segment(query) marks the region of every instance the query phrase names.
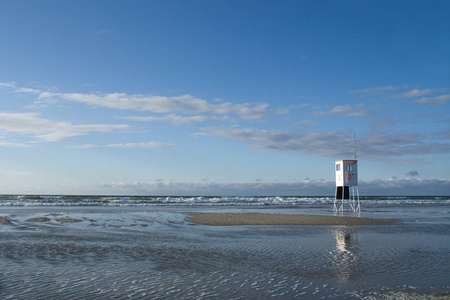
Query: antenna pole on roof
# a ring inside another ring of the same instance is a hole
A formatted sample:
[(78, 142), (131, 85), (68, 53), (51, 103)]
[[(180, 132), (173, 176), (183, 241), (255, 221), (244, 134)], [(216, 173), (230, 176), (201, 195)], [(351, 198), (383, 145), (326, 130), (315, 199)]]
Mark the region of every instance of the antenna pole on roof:
[(356, 149), (356, 135), (354, 130), (354, 159), (357, 160)]

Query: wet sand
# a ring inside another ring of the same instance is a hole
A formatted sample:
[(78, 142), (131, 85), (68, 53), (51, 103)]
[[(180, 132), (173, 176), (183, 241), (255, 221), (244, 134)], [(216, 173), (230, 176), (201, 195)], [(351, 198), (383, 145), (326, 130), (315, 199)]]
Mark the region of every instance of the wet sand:
[(281, 214), (249, 213), (244, 213), (240, 214), (234, 213), (189, 213), (188, 216), (187, 221), (198, 224), (206, 225), (221, 226), (246, 225), (387, 225), (392, 224), (395, 222), (385, 220), (353, 217), (335, 216), (313, 215)]
[[(0, 277), (0, 299), (63, 299), (67, 298), (94, 299), (126, 298), (157, 299), (322, 299), (449, 299), (448, 283), (449, 265), (444, 263), (449, 256), (448, 222), (428, 222), (441, 207), (427, 211), (422, 207), (414, 206), (403, 213), (404, 207), (392, 208), (382, 213), (362, 212), (373, 219), (359, 218), (353, 213), (334, 214), (328, 210), (270, 209), (247, 209), (239, 207), (176, 207), (168, 206), (147, 208), (91, 206), (49, 207), (3, 207), (0, 219), (6, 225), (0, 225), (0, 268), (3, 272)], [(267, 226), (210, 226), (191, 223), (195, 218), (208, 217), (218, 224), (246, 224)], [(367, 224), (391, 224), (395, 225), (359, 226)], [(329, 225), (325, 226), (295, 226), (291, 225)]]
[(10, 222), (7, 218), (3, 217), (0, 217), (0, 224), (8, 224), (6, 225), (12, 224), (11, 221)]

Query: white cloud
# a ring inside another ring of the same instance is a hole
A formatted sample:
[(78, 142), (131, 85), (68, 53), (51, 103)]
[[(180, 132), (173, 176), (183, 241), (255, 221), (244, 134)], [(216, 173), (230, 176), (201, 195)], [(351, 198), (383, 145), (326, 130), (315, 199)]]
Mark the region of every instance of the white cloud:
[(158, 117), (152, 116), (145, 117), (139, 116), (131, 116), (123, 118), (136, 121), (149, 122), (168, 122), (179, 125), (181, 124), (192, 123), (206, 122), (210, 121), (219, 122), (235, 122), (236, 120), (227, 116), (182, 116), (174, 114), (170, 114), (163, 116)]
[(0, 140), (0, 147), (18, 148), (23, 148), (30, 147), (30, 145), (22, 143), (17, 143), (4, 141)]
[(329, 112), (332, 113), (339, 113), (344, 114), (345, 117), (364, 116), (369, 115), (373, 114), (372, 113), (364, 109), (364, 104), (357, 104), (355, 105), (350, 105), (336, 106), (332, 108)]
[(0, 82), (0, 89), (3, 88), (15, 88), (15, 82), (10, 82), (4, 83)]
[(85, 144), (83, 145), (69, 146), (69, 148), (84, 149), (88, 149), (96, 147), (100, 147), (99, 145), (89, 144)]
[[(214, 135), (228, 138), (240, 141), (253, 147), (274, 150), (287, 151), (305, 154), (310, 154), (327, 157), (341, 158), (353, 156), (353, 136), (347, 131), (305, 132), (293, 131), (270, 131), (247, 128), (243, 129), (237, 128), (213, 127), (205, 127), (204, 131)], [(410, 132), (390, 133), (382, 131), (377, 131), (357, 138), (362, 141), (358, 145), (358, 156), (367, 159), (383, 161), (390, 161), (397, 164), (406, 164), (417, 163), (417, 160), (411, 161), (403, 161), (398, 157), (414, 155), (424, 155), (450, 152), (450, 143), (425, 142), (415, 133)]]
[(417, 134), (413, 132), (391, 133), (384, 131), (379, 131), (374, 131), (367, 135), (361, 138), (364, 142), (365, 145), (369, 145), (370, 147), (387, 146), (385, 145), (394, 146), (421, 143)]
[[(197, 195), (210, 196), (233, 196), (237, 195), (246, 196), (327, 196), (333, 197), (335, 190), (335, 181), (323, 181), (311, 180), (279, 182), (266, 182), (259, 180), (252, 182), (228, 183), (222, 183), (206, 181), (198, 182), (179, 182), (171, 181), (157, 180), (150, 182), (134, 182), (130, 183), (122, 182), (116, 182), (99, 184), (92, 187), (87, 191), (88, 193), (113, 194), (152, 195), (193, 196)], [(360, 180), (359, 185), (359, 191), (362, 196), (379, 195), (447, 195), (450, 187), (450, 179), (424, 179), (402, 178), (398, 179), (382, 180), (378, 179), (369, 181)]]
[(174, 146), (171, 144), (169, 144), (157, 142), (142, 142), (140, 143), (130, 143), (114, 144), (110, 144), (105, 146), (107, 147), (126, 148), (137, 148), (156, 149), (162, 149), (171, 148)]
[(206, 113), (227, 115), (228, 114), (234, 114), (246, 120), (258, 120), (269, 113), (267, 103), (250, 103), (236, 104), (228, 102), (212, 104), (205, 100), (189, 95), (184, 95), (172, 97), (134, 94), (129, 95), (125, 93), (97, 94), (68, 93), (50, 92), (27, 88), (17, 88), (17, 92), (36, 94), (39, 100), (53, 98), (82, 103), (93, 106), (106, 107), (106, 108), (124, 110), (149, 111), (155, 113), (170, 113), (174, 112), (191, 113)]
[(29, 93), (37, 95), (39, 95), (43, 93), (42, 91), (38, 89), (28, 88), (17, 88), (15, 91), (15, 92), (20, 93)]
[(371, 126), (375, 131), (376, 131), (390, 127), (399, 122), (399, 119), (392, 117), (384, 116), (380, 116), (378, 117), (374, 117), (370, 118)]
[(450, 101), (450, 94), (446, 94), (442, 95), (434, 97), (426, 97), (419, 99), (415, 101), (416, 103), (435, 104), (443, 104), (449, 101)]
[(295, 122), (294, 121), (293, 126), (303, 125), (304, 126), (310, 126), (317, 125), (318, 123), (317, 121), (307, 120), (300, 120), (302, 121)]
[[(382, 95), (384, 96), (388, 96), (392, 98), (415, 98), (437, 93), (444, 93), (448, 91), (448, 88), (436, 89), (413, 89), (409, 91), (403, 93), (397, 94), (392, 94), (392, 93), (401, 89), (405, 89), (409, 86), (403, 85), (405, 86), (382, 86), (371, 88), (359, 90), (351, 90), (347, 91), (348, 93), (359, 94), (363, 96), (369, 95), (370, 96), (378, 96)], [(445, 94), (433, 97), (424, 97), (420, 99), (413, 101), (417, 103), (436, 104), (442, 104), (450, 101), (450, 94)]]
[(266, 103), (248, 104), (250, 103), (238, 104), (229, 103), (229, 102), (227, 103), (223, 103), (211, 105), (211, 112), (215, 114), (235, 114), (246, 120), (255, 120), (260, 119), (264, 116), (268, 114), (268, 104)]
[[(137, 94), (116, 93), (104, 94), (66, 93), (23, 87), (15, 87), (15, 85), (7, 85), (15, 89), (16, 93), (27, 93), (38, 96), (33, 107), (39, 107), (54, 103), (57, 100), (61, 100), (82, 103), (92, 106), (109, 108), (110, 109), (125, 110), (146, 111), (159, 114), (170, 114), (164, 119), (156, 119), (156, 117), (146, 117), (148, 121), (167, 121), (179, 124), (195, 122), (202, 122), (202, 116), (176, 117), (174, 113), (193, 114), (200, 114), (223, 115), (220, 117), (209, 117), (208, 121), (234, 121), (227, 115), (235, 115), (244, 120), (257, 121), (270, 114), (285, 114), (289, 113), (289, 108), (280, 108), (273, 110), (269, 110), (269, 104), (265, 103), (238, 103), (224, 102), (215, 99), (210, 102), (188, 94), (174, 97), (160, 96)], [(140, 117), (143, 122), (144, 117)]]
[(362, 195), (422, 195), (426, 196), (439, 195), (447, 195), (450, 188), (450, 179), (425, 179), (403, 178), (394, 178), (387, 180), (359, 181), (359, 189)]
[(159, 113), (165, 113), (175, 111), (186, 111), (203, 112), (208, 111), (208, 103), (204, 100), (196, 98), (190, 95), (185, 95), (174, 97), (153, 96), (137, 95), (128, 95), (124, 93), (114, 93), (103, 95), (72, 93), (53, 93), (45, 92), (40, 94), (39, 98), (44, 98), (55, 97), (66, 100), (85, 103), (89, 105), (105, 107), (113, 109), (127, 110), (148, 111)]
[(289, 108), (279, 108), (275, 110), (275, 113), (279, 115), (283, 115), (291, 113), (290, 112)]
[(435, 93), (442, 93), (447, 91), (449, 89), (443, 88), (445, 89), (422, 89), (424, 90), (414, 89), (412, 90), (407, 92), (395, 95), (393, 95), (393, 98), (410, 98), (424, 96)]
[(187, 196), (191, 195), (218, 196), (231, 196), (240, 195), (245, 196), (250, 195), (254, 196), (277, 195), (303, 195), (334, 194), (334, 183), (323, 181), (307, 181), (277, 182), (277, 183), (257, 181), (253, 182), (231, 183), (223, 183), (206, 181), (198, 182), (179, 182), (158, 180), (145, 183), (137, 182), (130, 183), (116, 182), (96, 185), (94, 188), (100, 193), (156, 195), (179, 195)]
[[(262, 196), (329, 196), (331, 209), (335, 190), (335, 182), (324, 180), (305, 180), (278, 182), (267, 182), (259, 180), (244, 182), (221, 183), (212, 181), (188, 182), (169, 181), (160, 179), (155, 181), (145, 182), (119, 182), (101, 183), (86, 185), (64, 185), (60, 186), (54, 185), (48, 188), (26, 187), (26, 192), (32, 194), (68, 194), (129, 195), (188, 196)], [(359, 191), (361, 196), (421, 195), (428, 196), (438, 196), (447, 195), (450, 187), (450, 179), (426, 179), (404, 178), (397, 178), (386, 180), (377, 179), (368, 181), (359, 180)], [(0, 175), (26, 176), (30, 174), (23, 172), (7, 171), (3, 175), (0, 170)]]
[(131, 129), (129, 125), (94, 124), (84, 125), (76, 125), (66, 122), (57, 122), (41, 118), (40, 119), (36, 113), (0, 113), (0, 130), (27, 135), (33, 135), (37, 138), (46, 141), (59, 141), (67, 138), (84, 135), (94, 132), (108, 132), (116, 130), (124, 130)]
[(353, 148), (345, 146), (348, 141), (352, 146), (353, 144), (348, 133), (349, 132), (339, 131), (313, 132), (285, 131), (274, 131), (260, 130), (248, 128), (240, 129), (242, 128), (207, 127), (202, 130), (214, 135), (229, 138), (243, 142), (253, 147), (261, 148), (271, 150), (278, 150), (309, 154), (313, 154), (321, 156), (334, 157), (339, 157), (345, 154), (348, 156), (352, 154)]
[(142, 142), (138, 143), (122, 143), (114, 144), (100, 145), (88, 144), (77, 146), (71, 146), (71, 148), (86, 149), (97, 147), (104, 147), (123, 148), (127, 148), (129, 149), (134, 148), (155, 149), (164, 149), (171, 148), (175, 147), (171, 144), (162, 143), (158, 142)]
[(402, 87), (396, 86), (380, 86), (376, 87), (358, 90), (351, 90), (347, 91), (348, 93), (357, 94), (361, 94), (378, 95), (384, 92), (390, 92), (395, 91), (401, 88)]

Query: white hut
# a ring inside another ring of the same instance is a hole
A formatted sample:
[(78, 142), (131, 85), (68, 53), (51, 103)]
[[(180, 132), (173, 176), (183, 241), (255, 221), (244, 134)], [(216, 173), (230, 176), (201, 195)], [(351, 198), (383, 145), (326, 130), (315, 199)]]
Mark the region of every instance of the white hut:
[[(343, 211), (344, 200), (348, 200), (352, 211), (360, 211), (360, 206), (358, 184), (357, 160), (340, 160), (335, 162), (336, 182), (336, 188), (334, 204), (334, 211)], [(336, 205), (338, 200), (341, 200), (341, 204), (338, 210)]]

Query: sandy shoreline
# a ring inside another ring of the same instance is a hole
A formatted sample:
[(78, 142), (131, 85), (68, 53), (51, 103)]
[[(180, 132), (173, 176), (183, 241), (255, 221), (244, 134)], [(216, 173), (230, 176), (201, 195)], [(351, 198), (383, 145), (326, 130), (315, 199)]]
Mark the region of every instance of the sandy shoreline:
[[(188, 222), (205, 225), (222, 226), (245, 225), (388, 225), (396, 222), (393, 220), (371, 219), (369, 218), (320, 215), (280, 214), (260, 213), (208, 213), (186, 212), (181, 220), (166, 220), (161, 222), (178, 223), (182, 223), (183, 219)], [(49, 218), (47, 213), (47, 216), (30, 218), (25, 220), (27, 222), (33, 222), (38, 223), (55, 221), (61, 223), (79, 223), (85, 221), (92, 224), (98, 221), (84, 217), (71, 218), (73, 217), (62, 217), (58, 214), (57, 218)], [(9, 225), (13, 225), (17, 223), (15, 219), (14, 223), (6, 217), (0, 217), (0, 224)], [(122, 223), (119, 227), (124, 226)], [(106, 226), (114, 226), (110, 224)]]
[(278, 214), (252, 213), (233, 213), (189, 213), (187, 220), (189, 222), (205, 225), (222, 226), (245, 225), (386, 225), (393, 224), (393, 221), (354, 217), (333, 216), (315, 215)]

